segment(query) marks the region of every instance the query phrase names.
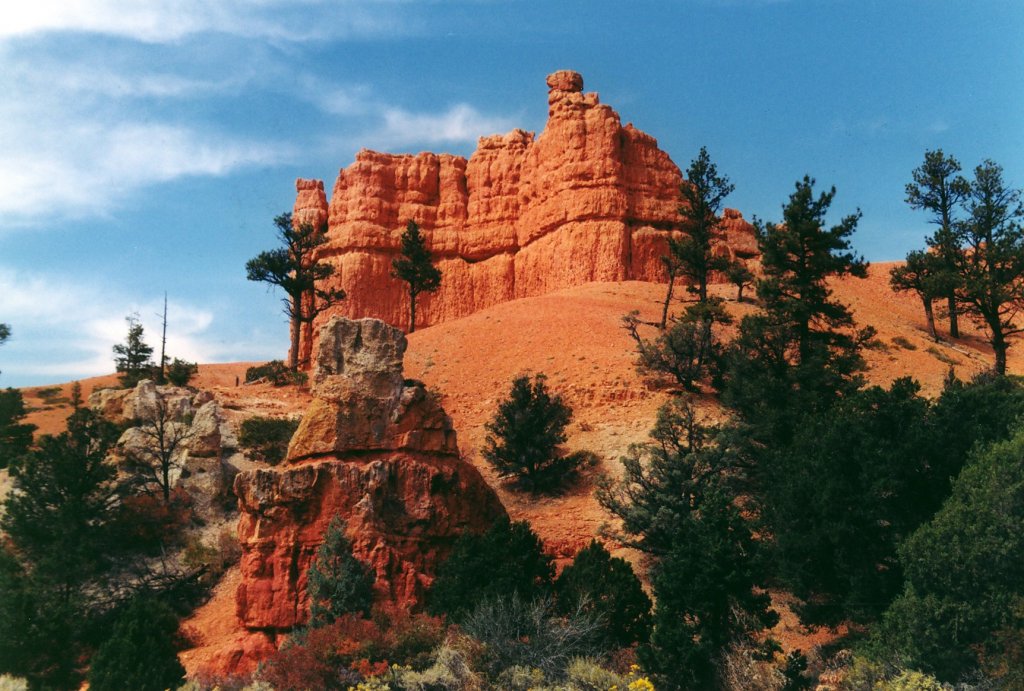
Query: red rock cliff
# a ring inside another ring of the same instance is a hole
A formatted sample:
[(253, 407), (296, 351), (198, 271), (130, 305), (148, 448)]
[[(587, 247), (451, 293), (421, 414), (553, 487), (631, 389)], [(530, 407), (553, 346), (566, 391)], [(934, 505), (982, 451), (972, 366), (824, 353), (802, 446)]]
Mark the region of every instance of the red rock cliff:
[[(331, 313), (356, 317), (373, 316), (405, 327), (409, 308), (404, 284), (390, 277), (391, 261), (399, 253), (399, 238), (408, 220), (415, 220), (424, 231), (444, 276), (439, 292), (418, 297), (417, 323), (424, 325), (460, 317), (497, 303), (594, 281), (664, 280), (659, 257), (664, 253), (666, 234), (678, 227), (680, 171), (652, 137), (627, 124), (594, 93), (583, 93), (583, 79), (577, 72), (561, 71), (548, 76), (549, 121), (540, 136), (520, 130), (481, 139), (470, 159), (441, 154), (396, 155), (360, 150), (354, 163), (340, 172), (328, 206), (320, 181), (299, 180), (294, 216), (310, 220), (329, 217), (328, 241), (321, 256), (337, 268), (332, 282), (346, 290), (349, 298)], [(729, 240), (720, 252), (749, 255), (755, 252), (752, 227), (731, 209)], [(308, 358), (312, 345), (306, 341), (302, 354)]]
[(241, 583), (236, 592), (237, 614), (248, 629), (276, 633), (302, 624), (309, 618), (306, 572), (333, 516), (344, 518), (355, 555), (375, 571), (377, 599), (411, 607), (419, 604), (439, 562), (446, 558), (456, 538), (466, 531), (483, 532), (506, 510), (475, 468), (460, 459), (450, 418), (421, 383), (403, 379), (402, 364), (406, 343), (403, 332), (376, 319), (352, 321), (335, 317), (320, 328), (317, 364), (313, 378), (314, 399), (291, 442), (287, 460), (281, 466), (244, 472), (235, 477), (235, 490), (240, 502)]

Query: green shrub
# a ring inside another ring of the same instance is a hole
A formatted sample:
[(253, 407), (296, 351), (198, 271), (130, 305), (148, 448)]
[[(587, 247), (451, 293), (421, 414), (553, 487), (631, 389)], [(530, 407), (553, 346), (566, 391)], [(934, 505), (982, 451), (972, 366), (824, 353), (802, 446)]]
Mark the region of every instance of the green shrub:
[(450, 619), (457, 622), (484, 600), (510, 596), (514, 594), (527, 601), (546, 596), (551, 592), (554, 569), (551, 558), (543, 552), (541, 541), (525, 521), (512, 523), (506, 518), (499, 520), (483, 535), (464, 534), (457, 540), (449, 557), (438, 569), (436, 578), (428, 595), (428, 610), (436, 614), (447, 614)]
[(245, 382), (250, 383), (264, 380), (275, 386), (283, 386), (292, 384), (299, 385), (304, 385), (309, 377), (304, 373), (290, 370), (281, 360), (274, 360), (261, 365), (251, 367), (246, 370)]
[(336, 516), (330, 523), (323, 543), (318, 549), (307, 575), (307, 588), (311, 605), (310, 616), (311, 627), (332, 623), (336, 618), (349, 613), (369, 614), (373, 596), (372, 590), (374, 575), (365, 565), (353, 556), (350, 542), (345, 534), (345, 522)]
[(198, 372), (198, 364), (185, 361), (175, 357), (172, 362), (167, 365), (166, 376), (168, 382), (172, 385), (182, 387), (187, 386), (190, 381)]
[(89, 673), (89, 686), (94, 691), (122, 691), (127, 688), (139, 691), (163, 691), (177, 686), (183, 680), (184, 670), (179, 661), (173, 644), (178, 625), (177, 618), (167, 606), (155, 600), (138, 598), (131, 602), (115, 623), (110, 638), (102, 644), (93, 657)]
[(239, 441), (242, 447), (258, 460), (274, 465), (281, 462), (284, 458), (290, 441), (299, 424), (297, 420), (273, 418), (260, 416), (254, 416), (243, 421), (240, 428)]

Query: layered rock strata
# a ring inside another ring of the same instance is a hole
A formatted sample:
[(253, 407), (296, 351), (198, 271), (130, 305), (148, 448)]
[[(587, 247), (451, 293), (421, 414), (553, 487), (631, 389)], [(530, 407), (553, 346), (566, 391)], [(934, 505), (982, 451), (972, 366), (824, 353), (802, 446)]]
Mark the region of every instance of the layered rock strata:
[(422, 383), (403, 379), (402, 364), (407, 341), (400, 330), (375, 319), (350, 320), (334, 317), (320, 328), (318, 352), (313, 377), (314, 399), (291, 442), (286, 461), (280, 466), (240, 472), (234, 485), (241, 512), (239, 535), (242, 546), (241, 583), (236, 593), (237, 615), (248, 629), (277, 633), (305, 623), (309, 613), (306, 573), (333, 517), (344, 518), (355, 556), (374, 570), (376, 599), (411, 608), (420, 604), (438, 566), (461, 533), (483, 531), (506, 512), (497, 497), (472, 466), (460, 459), (451, 420)]
[[(334, 266), (333, 286), (347, 290), (348, 299), (322, 316), (320, 324), (334, 314), (375, 317), (405, 327), (408, 317), (408, 297), (404, 284), (390, 276), (392, 260), (399, 254), (401, 234), (408, 220), (415, 220), (424, 231), (444, 277), (439, 292), (419, 295), (416, 320), (421, 326), (457, 318), (498, 303), (594, 281), (665, 280), (661, 261), (668, 233), (678, 229), (680, 170), (652, 137), (621, 121), (617, 113), (592, 93), (583, 93), (583, 79), (577, 72), (561, 71), (548, 76), (548, 121), (540, 136), (518, 129), (504, 135), (482, 137), (470, 159), (444, 154), (395, 155), (362, 150), (350, 166), (340, 171), (328, 205), (322, 181), (298, 179), (294, 218), (308, 223), (328, 219), (329, 230), (320, 257)], [(757, 252), (752, 228), (736, 211), (728, 210), (729, 233), (719, 253), (749, 257)], [(299, 348), (305, 361), (313, 348), (308, 332)]]

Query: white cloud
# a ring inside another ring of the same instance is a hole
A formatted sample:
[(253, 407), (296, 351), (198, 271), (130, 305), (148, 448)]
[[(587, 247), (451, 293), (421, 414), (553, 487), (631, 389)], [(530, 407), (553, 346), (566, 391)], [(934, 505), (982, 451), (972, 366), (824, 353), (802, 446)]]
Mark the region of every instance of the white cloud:
[(324, 0), (168, 0), (34, 0), (30, 2), (7, 2), (0, 6), (0, 39), (29, 36), (52, 32), (78, 32), (117, 36), (150, 43), (174, 42), (198, 33), (213, 32), (246, 37), (288, 41), (397, 33), (403, 30), (404, 23), (390, 2), (352, 2)]
[[(127, 332), (125, 316), (137, 312), (144, 327), (147, 342), (158, 351), (163, 300), (138, 302), (123, 294), (112, 293), (109, 286), (96, 284), (71, 284), (60, 277), (0, 267), (0, 318), (13, 326), (13, 337), (4, 347), (2, 365), (3, 379), (9, 381), (12, 377), (23, 380), (48, 376), (70, 379), (104, 374), (113, 371), (112, 345), (123, 341)], [(213, 343), (217, 337), (212, 331), (216, 315), (208, 309), (172, 299), (168, 305), (168, 355), (196, 362), (216, 362), (232, 355)]]
[(414, 144), (429, 145), (449, 143), (475, 142), (479, 137), (508, 131), (515, 126), (509, 118), (485, 115), (469, 104), (458, 104), (442, 113), (417, 113), (397, 108), (382, 108), (383, 128), (367, 137), (372, 144), (384, 148), (394, 148)]

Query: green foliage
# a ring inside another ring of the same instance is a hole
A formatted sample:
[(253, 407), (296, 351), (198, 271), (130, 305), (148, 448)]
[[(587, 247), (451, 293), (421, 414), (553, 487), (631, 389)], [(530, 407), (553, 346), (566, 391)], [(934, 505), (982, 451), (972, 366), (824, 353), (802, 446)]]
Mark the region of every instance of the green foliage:
[(875, 335), (873, 329), (854, 330), (851, 312), (833, 298), (827, 281), (846, 275), (866, 277), (867, 263), (851, 250), (849, 240), (860, 218), (859, 212), (843, 218), (838, 224), (828, 227), (825, 220), (835, 194), (834, 188), (815, 197), (813, 179), (804, 177), (784, 207), (782, 223), (757, 223), (764, 277), (756, 287), (764, 311), (742, 319), (739, 336), (730, 352), (723, 399), (748, 422), (757, 441), (787, 441), (802, 412), (828, 406), (839, 396), (861, 385), (856, 373), (864, 367), (859, 349)]
[[(27, 676), (34, 686), (64, 688), (77, 687), (79, 660), (87, 643), (85, 633), (93, 613), (96, 586), (111, 556), (110, 531), (116, 504), (113, 467), (102, 461), (118, 435), (115, 427), (84, 408), (68, 418), (68, 430), (56, 437), (44, 435), (33, 449), (11, 469), (16, 478), (16, 490), (6, 497), (1, 525), (13, 547), (18, 559), (4, 558), (0, 567), (0, 609), (13, 617), (0, 628), (0, 662), (10, 667), (0, 670)], [(12, 646), (9, 636), (22, 638)], [(8, 658), (13, 654), (18, 656), (14, 664)]]
[(622, 521), (621, 541), (657, 557), (651, 573), (656, 603), (650, 644), (640, 647), (645, 668), (658, 675), (658, 688), (705, 688), (713, 681), (714, 663), (733, 639), (775, 623), (767, 595), (753, 592), (763, 581), (756, 569), (757, 544), (733, 499), (735, 493), (731, 485), (740, 467), (729, 440), (716, 428), (701, 423), (689, 401), (681, 400), (662, 407), (649, 444), (634, 446), (623, 460), (625, 474), (619, 482), (605, 482), (598, 491), (598, 502)]
[(291, 371), (281, 360), (273, 360), (264, 364), (247, 368), (245, 378), (246, 383), (264, 380), (276, 387), (291, 385), (302, 385), (306, 383), (307, 377), (305, 373)]
[(554, 569), (551, 557), (544, 554), (540, 540), (525, 521), (511, 523), (506, 519), (500, 519), (483, 535), (463, 534), (456, 542), (449, 557), (438, 567), (437, 576), (428, 595), (428, 610), (436, 614), (447, 614), (450, 620), (459, 622), (481, 602), (516, 595), (525, 602), (544, 597), (551, 592)]
[(958, 260), (957, 268), (962, 282), (956, 296), (967, 312), (986, 326), (995, 355), (995, 370), (999, 375), (1006, 372), (1006, 352), (1009, 346), (1007, 339), (1024, 331), (1024, 326), (1018, 321), (1018, 313), (1024, 305), (1024, 228), (1021, 224), (1024, 214), (1020, 190), (1010, 188), (1004, 183), (1002, 167), (988, 159), (975, 168), (975, 176), (967, 202), (967, 218), (956, 227), (966, 246), (966, 250)]
[(311, 223), (294, 224), (291, 213), (284, 213), (273, 219), (282, 246), (261, 253), (246, 263), (247, 280), (264, 282), (284, 290), (284, 313), (288, 316), (291, 326), (291, 348), (289, 354), (289, 368), (295, 372), (299, 365), (299, 342), (302, 324), (311, 324), (318, 315), (347, 296), (344, 290), (332, 288), (328, 289), (320, 287), (323, 281), (334, 274), (334, 266), (314, 260), (316, 249), (325, 242), (326, 225), (315, 228)]
[(143, 691), (162, 691), (183, 681), (185, 671), (178, 660), (174, 644), (178, 621), (172, 610), (157, 600), (138, 598), (130, 603), (115, 622), (110, 637), (101, 645), (92, 659), (89, 672), (89, 688), (98, 691), (121, 691), (128, 688)]
[(0, 345), (6, 342), (9, 338), (11, 334), (11, 330), (9, 325), (5, 323), (0, 323)]
[(151, 377), (154, 365), (151, 359), (154, 349), (143, 341), (143, 327), (136, 313), (126, 317), (128, 331), (125, 342), (113, 346), (116, 370), (120, 374), (119, 379), (123, 387), (132, 388), (140, 381)]
[(555, 489), (574, 469), (580, 457), (559, 455), (557, 447), (566, 441), (565, 428), (571, 419), (572, 411), (559, 395), (553, 395), (547, 390), (545, 375), (537, 374), (532, 381), (526, 376), (515, 377), (508, 398), (500, 403), (493, 419), (484, 426), (488, 432), (483, 456), (502, 473), (514, 474), (534, 492)]
[[(912, 182), (906, 185), (906, 202), (912, 209), (927, 211), (930, 215), (930, 222), (938, 226), (936, 232), (926, 240), (931, 251), (929, 255), (938, 259), (936, 263), (929, 262), (928, 273), (928, 284), (919, 286), (927, 293), (936, 292), (935, 297), (943, 297), (947, 301), (950, 324), (950, 335), (954, 338), (959, 338), (958, 315), (956, 291), (962, 282), (957, 268), (962, 258), (961, 241), (956, 225), (958, 208), (970, 193), (970, 185), (959, 173), (961, 169), (959, 162), (939, 149), (925, 152), (924, 163), (912, 172)], [(913, 260), (908, 255), (908, 265)]]
[(167, 366), (166, 378), (171, 385), (183, 387), (187, 386), (192, 378), (198, 373), (198, 364), (185, 361), (176, 357)]
[(921, 669), (945, 681), (954, 681), (979, 664), (979, 657), (998, 637), (997, 632), (1014, 628), (1024, 633), (1024, 618), (1016, 616), (1024, 601), (1024, 585), (1019, 574), (1024, 558), (1024, 430), (1018, 429), (1013, 438), (976, 453), (954, 484), (953, 493), (931, 521), (921, 527), (901, 546), (900, 557), (906, 576), (906, 589), (885, 614), (879, 649), (893, 652), (904, 667)]
[(258, 460), (274, 465), (281, 462), (285, 457), (289, 443), (299, 424), (297, 420), (275, 418), (259, 416), (255, 416), (246, 419), (241, 423), (239, 433), (239, 442), (243, 448)]
[(687, 170), (687, 177), (680, 187), (681, 204), (679, 208), (681, 237), (669, 239), (669, 251), (679, 268), (678, 273), (690, 279), (693, 285), (690, 289), (702, 302), (708, 300), (707, 287), (711, 272), (725, 270), (729, 264), (729, 259), (714, 255), (713, 248), (721, 239), (723, 231), (719, 214), (724, 200), (734, 189), (727, 176), (720, 176), (705, 147), (701, 147), (698, 155), (691, 163)]
[(937, 339), (932, 302), (936, 299), (949, 294), (951, 287), (950, 282), (955, 275), (947, 271), (942, 258), (936, 253), (915, 250), (908, 254), (904, 263), (894, 267), (890, 272), (890, 286), (895, 292), (911, 291), (916, 293), (922, 301), (930, 334), (933, 339)]
[(743, 291), (745, 287), (753, 283), (755, 277), (753, 273), (743, 261), (737, 260), (731, 262), (725, 272), (728, 281), (737, 287), (737, 302), (744, 302)]
[(331, 623), (342, 615), (349, 613), (369, 614), (373, 596), (372, 590), (374, 575), (368, 568), (353, 556), (351, 544), (345, 534), (345, 522), (336, 516), (330, 522), (323, 543), (318, 549), (307, 575), (307, 588), (311, 605), (310, 614), (310, 625), (315, 627)]
[(579, 611), (600, 616), (606, 648), (627, 647), (635, 643), (646, 641), (650, 626), (651, 602), (629, 564), (623, 559), (611, 556), (603, 545), (594, 540), (578, 553), (572, 563), (564, 569), (555, 583), (558, 610), (564, 614)]
[(0, 469), (13, 465), (17, 459), (27, 452), (32, 442), (35, 425), (20, 422), (27, 413), (21, 392), (16, 389), (8, 388), (0, 391)]
[(636, 310), (623, 318), (623, 324), (637, 345), (637, 368), (639, 372), (665, 375), (678, 385), (689, 391), (695, 391), (708, 376), (716, 373), (721, 363), (721, 348), (715, 337), (715, 325), (731, 322), (719, 299), (711, 299), (690, 307), (680, 319), (673, 318), (671, 327), (652, 342), (643, 338), (639, 334), (639, 322)]
[(422, 292), (435, 292), (440, 286), (442, 274), (434, 264), (433, 259), (426, 245), (426, 238), (421, 234), (419, 226), (411, 219), (401, 237), (401, 256), (392, 261), (392, 276), (407, 283), (410, 297), (410, 333), (415, 331), (416, 303), (417, 296)]

